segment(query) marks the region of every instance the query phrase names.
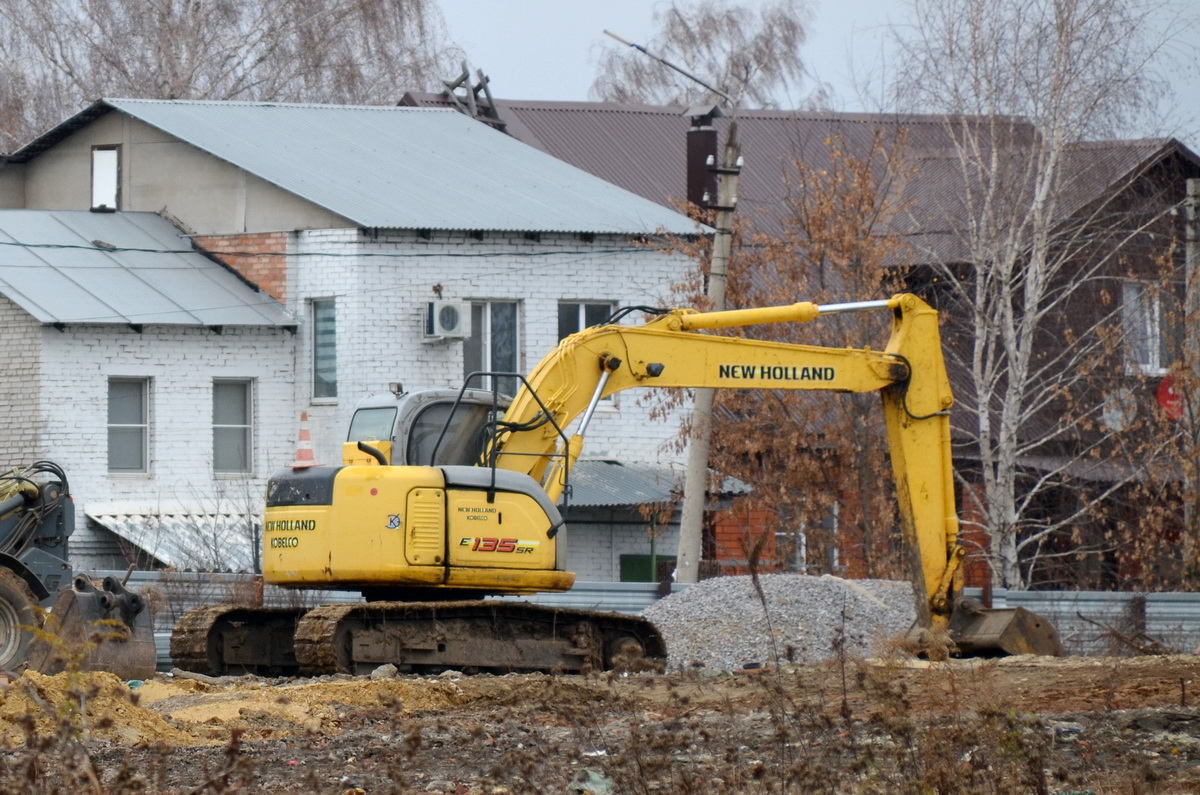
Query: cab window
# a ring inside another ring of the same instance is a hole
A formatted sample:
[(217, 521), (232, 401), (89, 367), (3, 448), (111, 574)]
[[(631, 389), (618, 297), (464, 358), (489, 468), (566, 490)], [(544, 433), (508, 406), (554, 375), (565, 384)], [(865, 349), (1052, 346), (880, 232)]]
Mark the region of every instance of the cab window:
[(348, 441), (393, 441), (392, 434), (397, 410), (393, 407), (382, 407), (378, 408), (366, 408), (357, 410), (353, 416), (348, 435)]
[[(453, 403), (437, 403), (425, 409), (414, 420), (409, 440), (407, 462), (416, 465), (478, 465), (488, 443), (491, 410), (488, 406), (460, 403), (454, 413), (454, 418), (438, 446), (438, 440), (452, 408)], [(437, 446), (437, 461), (431, 461), (435, 446)]]

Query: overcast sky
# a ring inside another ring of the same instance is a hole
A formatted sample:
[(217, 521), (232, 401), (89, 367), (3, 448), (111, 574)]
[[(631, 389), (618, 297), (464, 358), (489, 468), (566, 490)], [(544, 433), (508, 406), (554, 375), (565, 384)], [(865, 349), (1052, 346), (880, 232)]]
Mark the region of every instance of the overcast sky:
[[(645, 45), (653, 33), (652, 18), (656, 0), (603, 0), (594, 3), (577, 0), (443, 0), (439, 1), (451, 38), (469, 54), (472, 69), (481, 69), (490, 76), (494, 96), (518, 99), (585, 100), (594, 77), (601, 51), (624, 46), (603, 34), (607, 28), (635, 43)], [(864, 54), (878, 37), (880, 25), (887, 21), (886, 9), (894, 4), (877, 0), (832, 0), (828, 4), (833, 11), (817, 9), (804, 55), (826, 82), (850, 84), (845, 66), (852, 47)]]
[[(513, 99), (586, 100), (602, 49), (623, 47), (602, 33), (607, 28), (638, 44), (646, 44), (653, 33), (651, 22), (656, 0), (439, 0), (451, 38), (468, 53), (472, 70), (481, 69), (490, 77), (493, 96)], [(813, 0), (808, 40), (801, 51), (811, 70), (834, 90), (832, 110), (874, 110), (879, 103), (856, 95), (855, 87), (870, 72), (886, 68), (883, 28), (891, 21), (902, 22), (905, 4), (891, 0)], [(1195, 149), (1200, 148), (1200, 62), (1195, 54), (1200, 44), (1200, 25), (1191, 29), (1185, 40), (1196, 46), (1187, 54), (1191, 64), (1177, 79), (1178, 102), (1173, 131)], [(1187, 7), (1193, 0), (1177, 0)]]

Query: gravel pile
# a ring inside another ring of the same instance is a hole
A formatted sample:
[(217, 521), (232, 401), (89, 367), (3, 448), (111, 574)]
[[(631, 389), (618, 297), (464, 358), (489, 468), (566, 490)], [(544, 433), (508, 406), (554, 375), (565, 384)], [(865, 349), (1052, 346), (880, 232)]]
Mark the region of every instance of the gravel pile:
[(765, 596), (765, 610), (749, 576), (721, 577), (701, 581), (652, 605), (641, 614), (656, 625), (666, 640), (670, 670), (700, 666), (710, 670), (735, 670), (750, 666), (778, 662), (815, 663), (835, 656), (835, 640), (841, 637), (849, 655), (871, 656), (878, 641), (905, 633), (915, 619), (912, 586), (908, 582), (877, 580), (846, 580), (829, 576), (770, 574), (759, 577)]

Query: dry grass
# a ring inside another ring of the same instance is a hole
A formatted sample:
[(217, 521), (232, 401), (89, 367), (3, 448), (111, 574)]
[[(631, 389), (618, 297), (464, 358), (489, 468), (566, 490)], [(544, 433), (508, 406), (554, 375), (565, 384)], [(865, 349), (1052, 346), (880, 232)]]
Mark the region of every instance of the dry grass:
[[(338, 731), (299, 730), (291, 738), (250, 741), (241, 729), (225, 728), (225, 747), (186, 747), (159, 742), (123, 743), (112, 739), (110, 713), (122, 705), (98, 678), (73, 672), (61, 675), (61, 694), (49, 695), (31, 676), (12, 682), (7, 698), (29, 698), (25, 712), (11, 719), (21, 729), (21, 742), (0, 753), (0, 793), (224, 793), (231, 792), (531, 794), (591, 791), (653, 795), (664, 793), (969, 793), (1174, 792), (1149, 764), (1114, 765), (1113, 746), (1101, 751), (1099, 730), (1088, 729), (1086, 741), (1065, 756), (1050, 721), (1015, 708), (999, 677), (1014, 666), (921, 663), (898, 652), (888, 659), (865, 661), (841, 653), (824, 666), (776, 667), (743, 674), (595, 674), (583, 677), (500, 677), (462, 680), (474, 698), (446, 707), (421, 707), (406, 698), (365, 699), (340, 712)], [(434, 680), (413, 679), (412, 686), (451, 686)], [(124, 693), (125, 705), (137, 706), (137, 693)]]

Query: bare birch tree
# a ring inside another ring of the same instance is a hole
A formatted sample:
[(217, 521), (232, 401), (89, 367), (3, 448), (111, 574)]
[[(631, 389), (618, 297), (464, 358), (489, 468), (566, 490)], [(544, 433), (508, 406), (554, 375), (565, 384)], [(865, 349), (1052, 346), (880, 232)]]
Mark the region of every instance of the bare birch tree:
[[(1162, 46), (1155, 6), (1129, 0), (912, 0), (912, 24), (895, 32), (900, 54), (895, 87), (903, 109), (945, 113), (949, 146), (922, 162), (923, 181), (939, 185), (935, 201), (944, 226), (933, 231), (927, 218), (913, 218), (919, 262), (932, 263), (934, 272), (926, 286), (961, 327), (951, 366), (970, 376), (969, 394), (958, 396), (968, 414), (969, 456), (979, 460), (977, 488), (966, 506), (989, 534), (993, 583), (1017, 589), (1030, 584), (1029, 559), (1041, 555), (1078, 555), (1080, 538), (1068, 534), (1137, 477), (1137, 466), (1109, 467), (1065, 503), (1046, 510), (1050, 495), (1080, 484), (1080, 473), (1114, 456), (1131, 407), (1112, 402), (1120, 376), (1126, 374), (1119, 334), (1128, 304), (1119, 284), (1155, 255), (1142, 249), (1152, 231), (1161, 233), (1175, 201), (1172, 185), (1145, 190), (1147, 174), (1122, 172), (1130, 166), (1110, 151), (1085, 144), (1088, 139), (1129, 131), (1152, 110), (1163, 89), (1153, 68)], [(1066, 537), (1071, 548), (1056, 547), (1052, 540)]]
[(0, 93), (0, 122), (4, 123), (0, 149), (11, 149), (93, 100), (108, 97), (262, 100), (355, 103), (391, 103), (408, 89), (429, 87), (455, 70), (459, 55), (449, 45), (435, 0), (160, 0), (0, 0), (0, 59), (9, 72)]
[[(777, 0), (761, 6), (727, 0), (699, 0), (689, 3), (676, 1), (665, 7), (658, 7), (653, 18), (658, 33), (648, 42), (640, 42), (651, 52), (683, 68), (736, 100), (741, 107), (774, 107), (782, 94), (798, 89), (807, 76), (800, 53), (810, 13), (800, 0)], [(718, 102), (718, 97), (707, 89), (636, 50), (612, 47), (604, 52), (590, 93), (595, 100), (685, 106)], [(814, 105), (824, 103), (824, 92), (814, 90), (805, 104)]]

